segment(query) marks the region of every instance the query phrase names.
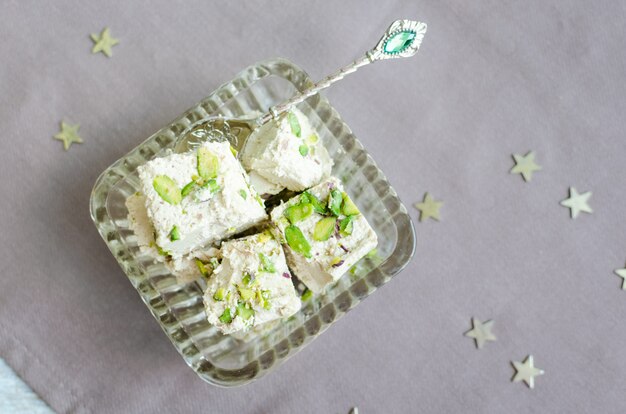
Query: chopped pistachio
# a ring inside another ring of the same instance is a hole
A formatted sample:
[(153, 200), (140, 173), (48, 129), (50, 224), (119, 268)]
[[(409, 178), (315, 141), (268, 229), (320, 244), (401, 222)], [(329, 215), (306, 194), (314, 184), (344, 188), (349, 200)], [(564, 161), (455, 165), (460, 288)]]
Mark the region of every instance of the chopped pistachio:
[(184, 197), (188, 195), (194, 190), (197, 185), (198, 184), (194, 181), (192, 181), (190, 182), (184, 186), (181, 192), (182, 197)]
[(330, 193), (328, 200), (328, 207), (332, 214), (336, 216), (339, 216), (341, 212), (342, 196), (340, 191), (336, 190), (332, 190)]
[(311, 248), (309, 243), (305, 237), (302, 232), (298, 227), (294, 225), (289, 225), (285, 230), (285, 238), (289, 246), (297, 253), (301, 254), (307, 258), (311, 258)]
[(170, 253), (164, 250), (158, 245), (155, 244), (158, 254), (162, 256), (170, 256)]
[(310, 299), (311, 298), (313, 293), (311, 290), (307, 289), (304, 289), (306, 290), (302, 293), (301, 298), (302, 301), (306, 301)]
[(209, 263), (212, 268), (215, 269), (219, 264), (219, 260), (217, 258), (213, 257), (209, 259)]
[(271, 231), (267, 230), (262, 233), (258, 235), (258, 242), (260, 243), (264, 243), (272, 239)]
[(239, 194), (245, 201), (247, 198), (247, 193), (244, 189), (240, 189), (242, 190), (239, 190)]
[(174, 205), (179, 204), (182, 199), (181, 191), (178, 187), (175, 181), (171, 178), (165, 175), (159, 175), (154, 178), (153, 182), (153, 186), (155, 190), (163, 200), (170, 204)]
[(204, 186), (210, 188), (208, 189), (212, 192), (210, 193), (215, 193), (222, 189), (221, 188), (215, 179), (209, 179), (205, 185)]
[(237, 288), (241, 298), (245, 301), (246, 301), (254, 297), (254, 290), (249, 288), (246, 288), (239, 286)]
[(206, 266), (206, 264), (199, 259), (195, 259), (195, 262), (201, 274), (206, 277), (207, 276), (211, 273), (212, 273)]
[(332, 267), (334, 267), (338, 265), (344, 260), (339, 257), (335, 257), (331, 260), (330, 265)]
[(197, 157), (197, 165), (198, 175), (202, 178), (207, 180), (213, 178), (217, 176), (219, 164), (219, 160), (217, 156), (212, 152), (204, 147), (198, 148)]
[(308, 217), (313, 213), (314, 209), (312, 204), (305, 203), (301, 203), (288, 207), (284, 212), (284, 216), (293, 224), (303, 220)]
[(224, 288), (219, 288), (215, 293), (213, 296), (214, 300), (218, 301), (222, 301), (224, 300), (225, 292)]
[(335, 227), (336, 219), (335, 217), (325, 217), (316, 223), (313, 233), (313, 239), (317, 241), (325, 241), (329, 239), (333, 232)]
[(353, 230), (353, 216), (348, 216), (346, 217), (340, 221), (340, 233), (343, 235), (348, 236), (346, 235), (351, 235)]
[(226, 308), (222, 314), (219, 318), (220, 322), (225, 323), (230, 323), (232, 322), (232, 318), (230, 310), (230, 308)]
[(344, 215), (349, 216), (361, 214), (357, 207), (348, 195), (344, 192), (343, 194), (342, 192), (342, 203), (341, 210)]
[(315, 133), (313, 133), (306, 140), (308, 144), (314, 145), (318, 142), (319, 138)]
[(231, 293), (233, 293), (229, 290), (226, 296), (226, 301), (230, 301), (231, 297)]
[(288, 115), (288, 119), (291, 129), (292, 133), (297, 137), (301, 137), (301, 127), (297, 117), (293, 112), (289, 112)]
[(169, 234), (169, 237), (171, 241), (175, 241), (180, 239), (180, 235), (178, 227), (175, 225), (174, 225), (171, 230)]
[(238, 152), (231, 144), (230, 149), (230, 150), (234, 157), (237, 158), (238, 154)]
[(245, 272), (242, 279), (242, 283), (246, 286), (248, 286), (251, 284), (252, 280), (252, 279), (251, 275), (247, 272)]
[(309, 148), (307, 145), (303, 144), (299, 146), (299, 152), (304, 158), (309, 152)]
[(261, 262), (261, 270), (265, 272), (272, 273), (276, 272), (276, 270), (274, 264), (263, 252), (259, 252), (259, 258)]
[(250, 306), (242, 302), (240, 302), (237, 306), (237, 315), (239, 315), (243, 320), (247, 320), (251, 318), (250, 317), (254, 316), (254, 310), (249, 307)]
[(267, 310), (270, 310), (271, 308), (271, 302), (269, 300), (265, 300), (263, 303), (263, 308)]
[(306, 198), (307, 202), (311, 204), (313, 207), (315, 212), (322, 215), (327, 213), (327, 206), (323, 203), (313, 194), (305, 191), (301, 196), (300, 200), (301, 200), (302, 203), (303, 198), (307, 197)]

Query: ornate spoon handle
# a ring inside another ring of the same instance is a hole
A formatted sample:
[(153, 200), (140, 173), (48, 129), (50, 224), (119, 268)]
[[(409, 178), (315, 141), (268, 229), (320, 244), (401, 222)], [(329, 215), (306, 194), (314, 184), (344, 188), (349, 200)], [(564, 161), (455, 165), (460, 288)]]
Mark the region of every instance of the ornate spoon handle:
[(428, 27), (425, 23), (408, 20), (397, 20), (392, 23), (376, 46), (362, 57), (343, 67), (336, 72), (328, 76), (301, 93), (296, 95), (287, 101), (270, 108), (268, 112), (261, 116), (257, 121), (259, 126), (277, 117), (299, 103), (327, 88), (347, 75), (352, 73), (361, 67), (380, 60), (395, 58), (409, 57), (415, 55), (418, 51)]

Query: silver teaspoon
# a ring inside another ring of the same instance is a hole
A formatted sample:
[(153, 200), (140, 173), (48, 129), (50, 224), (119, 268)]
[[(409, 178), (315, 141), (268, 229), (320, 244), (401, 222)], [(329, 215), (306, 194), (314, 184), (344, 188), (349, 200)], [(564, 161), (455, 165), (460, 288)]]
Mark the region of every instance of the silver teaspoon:
[(175, 147), (175, 152), (186, 152), (206, 141), (218, 141), (229, 140), (238, 150), (242, 149), (247, 139), (255, 129), (286, 112), (291, 108), (323, 90), (360, 68), (376, 61), (398, 58), (411, 57), (417, 53), (427, 30), (427, 25), (422, 22), (407, 20), (397, 20), (392, 23), (374, 48), (368, 51), (360, 58), (345, 66), (288, 100), (272, 107), (264, 114), (250, 118), (235, 118), (215, 117), (204, 120), (179, 139)]

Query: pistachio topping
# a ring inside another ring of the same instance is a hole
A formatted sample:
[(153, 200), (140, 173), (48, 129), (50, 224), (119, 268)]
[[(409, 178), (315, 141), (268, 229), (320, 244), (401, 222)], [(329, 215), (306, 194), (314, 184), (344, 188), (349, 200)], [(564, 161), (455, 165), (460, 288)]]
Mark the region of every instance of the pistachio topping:
[(265, 243), (273, 238), (272, 237), (270, 230), (265, 230), (264, 232), (259, 234), (258, 237), (258, 242), (261, 243)]
[(301, 298), (302, 301), (306, 301), (310, 299), (311, 298), (313, 293), (311, 290), (307, 289), (304, 289), (306, 290), (302, 293)]
[(284, 212), (284, 216), (289, 220), (292, 225), (298, 222), (303, 220), (308, 217), (313, 213), (314, 209), (312, 204), (306, 203), (301, 203), (288, 207)]
[(300, 138), (301, 136), (301, 127), (297, 117), (293, 112), (289, 112), (288, 115), (288, 120), (292, 132), (295, 136)]
[(315, 212), (322, 215), (327, 214), (328, 210), (326, 205), (319, 200), (314, 194), (305, 191), (301, 196), (300, 201), (306, 200), (307, 203), (310, 203), (313, 207)]
[(334, 257), (330, 262), (330, 266), (333, 267), (337, 267), (341, 266), (344, 262), (344, 261), (342, 258), (338, 257)]
[(289, 225), (285, 230), (285, 238), (287, 242), (291, 249), (307, 258), (311, 258), (311, 247), (309, 243), (305, 237), (302, 232), (298, 227), (294, 225)]
[(182, 197), (184, 197), (188, 195), (197, 187), (197, 183), (194, 181), (192, 181), (190, 182), (184, 186), (181, 192)]
[(232, 322), (232, 318), (230, 310), (230, 308), (226, 308), (222, 314), (219, 318), (220, 322), (227, 324)]
[(242, 302), (240, 302), (237, 306), (236, 314), (239, 316), (244, 320), (247, 320), (254, 316), (254, 311), (250, 306), (249, 304)]
[(247, 193), (244, 189), (240, 189), (242, 190), (239, 190), (239, 194), (245, 201), (247, 198)]
[(199, 259), (196, 259), (195, 262), (201, 274), (206, 277), (207, 275), (208, 277), (210, 273), (212, 273), (206, 265), (206, 264)]
[(299, 146), (299, 152), (303, 157), (307, 156), (309, 152), (309, 147), (305, 144), (303, 144)]
[(219, 288), (215, 293), (213, 296), (214, 300), (218, 301), (222, 301), (224, 300), (225, 292), (224, 288)]
[(345, 236), (351, 235), (353, 230), (353, 216), (347, 216), (340, 221), (340, 233)]
[(332, 234), (335, 227), (335, 223), (336, 221), (335, 217), (325, 217), (316, 223), (313, 232), (313, 239), (316, 241), (325, 241), (329, 239)]
[(208, 149), (204, 147), (199, 147), (197, 154), (197, 168), (199, 176), (204, 179), (208, 180), (216, 177), (218, 172), (219, 160), (217, 156), (212, 152)]
[(315, 133), (312, 133), (306, 140), (306, 142), (309, 144), (314, 145), (318, 142), (319, 138)]
[(169, 234), (169, 237), (171, 241), (175, 241), (180, 239), (180, 235), (178, 227), (175, 225), (174, 225), (171, 230)]
[(254, 290), (250, 288), (245, 288), (241, 286), (237, 286), (237, 288), (241, 298), (245, 301), (246, 301), (254, 297)]
[(276, 272), (276, 269), (274, 264), (263, 252), (259, 252), (259, 258), (261, 262), (261, 270), (264, 272), (272, 273)]
[(203, 186), (208, 187), (212, 194), (213, 194), (221, 190), (221, 188), (215, 179), (209, 179), (205, 185)]
[(342, 203), (341, 210), (343, 214), (347, 216), (351, 216), (360, 214), (360, 212), (357, 207), (347, 194), (346, 192), (342, 193)]
[(246, 272), (245, 272), (242, 279), (242, 283), (246, 286), (248, 286), (252, 283), (253, 279), (253, 278), (250, 273)]
[(175, 205), (179, 204), (182, 199), (181, 191), (175, 181), (171, 178), (165, 175), (159, 175), (154, 178), (153, 182), (153, 186), (158, 195), (165, 201), (170, 204)]
[(159, 255), (164, 256), (166, 257), (171, 256), (170, 252), (163, 250), (160, 246), (155, 244), (157, 251)]
[(340, 191), (333, 189), (330, 193), (328, 200), (328, 207), (333, 215), (338, 216), (341, 214), (341, 206), (343, 199)]

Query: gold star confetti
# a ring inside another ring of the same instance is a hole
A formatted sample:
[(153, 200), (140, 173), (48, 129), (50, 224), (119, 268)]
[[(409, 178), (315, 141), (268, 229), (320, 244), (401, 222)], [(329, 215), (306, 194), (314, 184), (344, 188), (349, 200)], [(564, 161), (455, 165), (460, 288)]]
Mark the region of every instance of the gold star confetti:
[(531, 181), (532, 173), (536, 171), (539, 171), (543, 168), (541, 166), (535, 163), (535, 155), (534, 151), (530, 151), (524, 156), (516, 154), (513, 154), (513, 157), (516, 164), (510, 171), (511, 174), (521, 174), (524, 180), (527, 182)]
[(616, 269), (614, 272), (620, 277), (624, 279), (622, 285), (622, 289), (625, 290), (626, 290), (626, 267), (621, 269)]
[(419, 221), (422, 222), (430, 217), (438, 221), (440, 220), (440, 214), (439, 210), (444, 203), (440, 201), (436, 201), (429, 193), (426, 193), (424, 197), (423, 202), (414, 204), (415, 208), (420, 211), (420, 216)]
[(588, 204), (588, 200), (593, 193), (589, 191), (580, 195), (574, 187), (570, 187), (569, 191), (570, 197), (566, 199), (561, 201), (560, 204), (565, 207), (570, 208), (571, 218), (574, 219), (578, 216), (581, 211), (591, 214), (593, 211)]
[(494, 321), (490, 320), (485, 322), (484, 323), (475, 318), (472, 318), (473, 329), (465, 333), (465, 336), (475, 339), (475, 342), (478, 349), (482, 349), (482, 348), (487, 341), (495, 341), (496, 339), (495, 335), (492, 333), (492, 329)]
[(537, 376), (544, 375), (544, 371), (541, 369), (535, 367), (533, 357), (532, 355), (528, 355), (523, 362), (519, 362), (513, 361), (512, 363), (516, 371), (513, 381), (514, 382), (524, 381), (530, 389), (534, 389), (534, 377)]
[(108, 57), (112, 57), (112, 47), (118, 44), (119, 40), (114, 38), (110, 36), (108, 26), (102, 30), (100, 35), (92, 33), (90, 36), (94, 43), (95, 43), (92, 49), (92, 54), (100, 52), (104, 54)]
[(67, 151), (73, 143), (83, 143), (83, 141), (78, 134), (79, 124), (73, 125), (69, 125), (62, 121), (61, 124), (61, 131), (53, 137), (63, 142), (64, 148)]

